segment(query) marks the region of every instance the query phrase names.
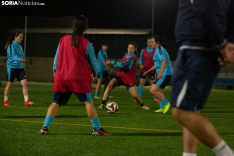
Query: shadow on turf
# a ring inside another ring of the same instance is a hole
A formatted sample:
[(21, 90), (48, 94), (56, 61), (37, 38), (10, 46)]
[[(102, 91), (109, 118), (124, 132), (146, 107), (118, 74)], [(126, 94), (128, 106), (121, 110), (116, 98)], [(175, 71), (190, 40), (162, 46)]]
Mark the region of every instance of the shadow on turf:
[[(140, 136), (150, 136), (148, 137), (153, 136), (165, 136), (163, 137), (168, 136), (182, 136), (182, 132), (178, 132), (164, 133), (160, 133), (154, 132), (156, 133), (112, 133), (112, 136), (135, 136), (133, 137)], [(71, 133), (73, 134), (69, 133), (70, 134), (66, 133), (58, 134), (52, 132), (52, 133), (47, 134), (50, 135), (92, 135), (89, 133), (85, 133), (87, 134), (81, 133)]]
[[(45, 118), (45, 115), (41, 116), (22, 116), (18, 115), (20, 116), (0, 116), (0, 118), (18, 118), (16, 119), (23, 118)], [(87, 118), (87, 115), (83, 116), (79, 115), (59, 115), (54, 118)]]

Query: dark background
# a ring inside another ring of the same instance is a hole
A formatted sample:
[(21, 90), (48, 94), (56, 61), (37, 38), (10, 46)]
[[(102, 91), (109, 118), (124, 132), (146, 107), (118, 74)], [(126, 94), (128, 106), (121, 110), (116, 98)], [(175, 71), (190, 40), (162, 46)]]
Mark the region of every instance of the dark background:
[[(89, 28), (126, 29), (152, 29), (152, 20), (154, 26), (153, 32), (158, 35), (166, 37), (173, 48), (173, 60), (175, 56), (177, 46), (174, 35), (174, 29), (178, 5), (178, 0), (84, 0), (64, 1), (35, 0), (34, 2), (45, 3), (45, 6), (26, 6), (0, 5), (0, 22), (1, 20), (0, 29), (0, 36), (1, 34), (0, 46), (3, 47), (6, 41), (6, 37), (10, 35), (6, 33), (13, 29), (18, 28), (25, 28), (25, 16), (27, 16), (27, 28), (70, 28), (72, 18), (76, 15), (84, 15), (89, 19)], [(154, 1), (154, 14), (153, 11), (153, 1)], [(58, 40), (61, 35), (58, 35)], [(5, 52), (0, 52), (1, 55)], [(55, 43), (58, 43), (56, 39)], [(146, 42), (142, 44), (146, 44)]]

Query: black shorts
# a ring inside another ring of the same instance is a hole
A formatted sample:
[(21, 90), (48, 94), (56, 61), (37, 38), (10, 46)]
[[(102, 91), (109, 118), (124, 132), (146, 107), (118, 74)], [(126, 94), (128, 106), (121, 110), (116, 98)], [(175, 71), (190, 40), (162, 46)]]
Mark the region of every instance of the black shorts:
[(118, 83), (119, 81), (119, 87), (121, 85), (125, 85), (127, 90), (132, 87), (137, 85), (133, 84), (126, 84), (117, 76), (113, 77), (116, 79), (117, 79)]
[(7, 77), (7, 81), (10, 82), (14, 82), (14, 80), (16, 77), (18, 81), (20, 81), (24, 79), (27, 79), (25, 71), (23, 68), (7, 68), (6, 71)]
[[(53, 102), (54, 102), (58, 104), (60, 105), (58, 106), (65, 105), (66, 105), (71, 96), (73, 92), (54, 92), (53, 98)], [(74, 93), (81, 102), (90, 102), (94, 101), (92, 99), (92, 94), (90, 93)]]
[(142, 74), (145, 72), (140, 72), (140, 79), (146, 79), (147, 74), (149, 76), (147, 77), (151, 80), (154, 80), (156, 75), (156, 73), (152, 73), (150, 72), (145, 75)]
[(217, 60), (219, 56), (219, 52), (217, 51), (191, 50), (193, 49), (183, 49), (179, 50), (174, 69), (172, 77), (172, 88), (171, 105), (185, 110), (196, 111), (201, 110), (204, 106), (208, 97), (213, 86), (214, 81), (220, 69), (220, 66)]

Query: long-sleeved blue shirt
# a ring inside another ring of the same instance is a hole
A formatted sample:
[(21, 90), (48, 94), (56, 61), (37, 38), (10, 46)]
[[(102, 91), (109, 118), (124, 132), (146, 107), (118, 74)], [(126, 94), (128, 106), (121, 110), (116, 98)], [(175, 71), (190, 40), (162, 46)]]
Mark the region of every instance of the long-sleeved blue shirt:
[(175, 30), (175, 34), (178, 42), (183, 45), (196, 46), (210, 48), (216, 48), (223, 44), (226, 40), (234, 43), (234, 0), (179, 0), (179, 6), (176, 25)]
[(21, 59), (24, 58), (24, 53), (22, 49), (22, 46), (20, 45), (21, 44), (15, 41), (12, 41), (11, 45), (10, 43), (7, 49), (7, 62), (6, 64), (7, 68), (23, 68), (23, 61), (22, 63)]

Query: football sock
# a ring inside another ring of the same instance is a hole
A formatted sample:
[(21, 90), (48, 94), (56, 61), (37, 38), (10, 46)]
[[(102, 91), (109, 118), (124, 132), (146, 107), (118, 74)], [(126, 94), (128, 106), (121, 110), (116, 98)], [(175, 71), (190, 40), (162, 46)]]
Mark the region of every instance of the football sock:
[(28, 99), (28, 95), (25, 95), (24, 97), (25, 103)]
[[(168, 101), (165, 97), (162, 101), (162, 105), (163, 109), (164, 107), (168, 102)], [(161, 109), (161, 105), (160, 103), (160, 107)]]
[(47, 115), (46, 116), (44, 122), (43, 128), (44, 126), (45, 128), (45, 126), (49, 128), (49, 127), (54, 119), (54, 117)]
[(102, 100), (102, 104), (106, 105), (104, 104), (106, 104), (106, 100)]
[(142, 86), (138, 86), (138, 96), (142, 97), (143, 89), (145, 87)]
[(99, 96), (99, 92), (95, 92), (95, 96)]
[(93, 128), (98, 129), (98, 131), (101, 127), (98, 117), (95, 118), (90, 120), (91, 123)]
[(191, 153), (183, 152), (183, 156), (197, 156), (197, 154), (193, 153)]
[(226, 144), (224, 140), (222, 140), (219, 144), (215, 146), (212, 150), (216, 155), (217, 156), (225, 156), (223, 155), (228, 156), (234, 156), (234, 151)]
[(156, 96), (153, 96), (154, 100), (157, 100)]
[(4, 101), (8, 100), (8, 96), (4, 96)]

